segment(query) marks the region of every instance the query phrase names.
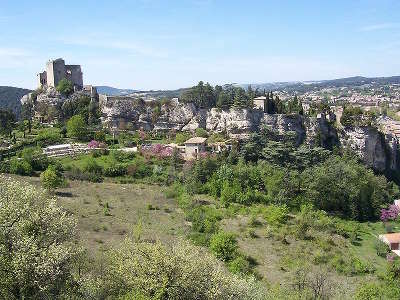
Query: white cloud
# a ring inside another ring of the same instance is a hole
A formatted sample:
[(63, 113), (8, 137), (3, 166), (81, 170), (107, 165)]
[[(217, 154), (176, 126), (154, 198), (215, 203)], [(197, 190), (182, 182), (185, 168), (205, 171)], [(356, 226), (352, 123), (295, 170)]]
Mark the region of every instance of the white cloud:
[(377, 24), (367, 25), (360, 28), (360, 31), (367, 32), (372, 31), (389, 29), (400, 28), (400, 23), (380, 23), (382, 24)]
[(169, 55), (163, 50), (152, 47), (139, 42), (135, 42), (120, 40), (111, 37), (103, 36), (105, 37), (93, 36), (84, 36), (82, 37), (77, 37), (69, 38), (71, 37), (61, 38), (56, 41), (63, 43), (67, 45), (72, 45), (89, 47), (98, 48), (120, 50), (124, 50), (130, 54), (136, 54), (156, 58), (165, 58)]

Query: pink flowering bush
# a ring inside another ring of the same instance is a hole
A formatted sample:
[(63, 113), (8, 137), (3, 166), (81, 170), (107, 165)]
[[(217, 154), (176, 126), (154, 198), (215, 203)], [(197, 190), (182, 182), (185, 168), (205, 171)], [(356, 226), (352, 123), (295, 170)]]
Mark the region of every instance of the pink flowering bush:
[(100, 144), (101, 143), (95, 140), (93, 140), (88, 143), (88, 148), (92, 149), (97, 148), (99, 148)]
[(143, 147), (142, 148), (142, 153), (145, 157), (149, 157), (166, 158), (171, 157), (173, 153), (173, 149), (172, 147), (160, 144), (152, 144), (154, 145)]
[(390, 220), (396, 220), (400, 212), (400, 210), (398, 206), (396, 205), (390, 205), (388, 209), (383, 209), (382, 208), (380, 217), (381, 221), (386, 222)]

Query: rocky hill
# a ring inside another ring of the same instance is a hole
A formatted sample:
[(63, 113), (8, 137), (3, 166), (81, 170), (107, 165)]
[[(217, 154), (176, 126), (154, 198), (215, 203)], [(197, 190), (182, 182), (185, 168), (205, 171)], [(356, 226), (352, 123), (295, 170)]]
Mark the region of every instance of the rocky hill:
[[(208, 109), (200, 109), (191, 103), (182, 103), (175, 99), (164, 103), (143, 101), (142, 99), (123, 96), (112, 96), (100, 95), (98, 100), (101, 113), (101, 119), (103, 126), (108, 128), (156, 130), (166, 131), (170, 130), (183, 131), (193, 131), (199, 128), (203, 128), (210, 132), (225, 132), (233, 138), (246, 138), (253, 132), (259, 131), (264, 126), (283, 135), (288, 132), (295, 133), (298, 146), (303, 143), (313, 146), (322, 146), (331, 150), (336, 146), (341, 146), (352, 149), (367, 165), (391, 178), (400, 179), (397, 172), (400, 168), (399, 147), (399, 141), (397, 137), (391, 134), (386, 134), (373, 127), (351, 127), (339, 128), (335, 125), (335, 115), (322, 115), (318, 118), (292, 114), (268, 114), (256, 109), (235, 108), (225, 109), (212, 108)], [(75, 101), (85, 93), (77, 92), (67, 98), (61, 95), (52, 88), (37, 96), (37, 103), (43, 103), (47, 106), (61, 107), (65, 102)], [(26, 101), (25, 96), (21, 101)]]
[(4, 109), (13, 111), (16, 114), (17, 118), (20, 116), (21, 110), (21, 103), (20, 101), (21, 97), (30, 92), (32, 92), (30, 90), (26, 89), (19, 88), (6, 86), (0, 86), (0, 109)]
[(215, 108), (209, 109), (199, 109), (190, 103), (180, 103), (176, 101), (172, 101), (161, 106), (160, 113), (155, 117), (150, 104), (124, 97), (117, 98), (100, 97), (100, 103), (103, 125), (114, 127), (118, 127), (122, 124), (131, 124), (131, 128), (143, 128), (147, 130), (167, 130), (171, 129), (193, 131), (197, 128), (203, 128), (210, 132), (226, 132), (233, 137), (245, 137), (265, 126), (282, 134), (289, 132), (295, 132), (298, 144), (305, 143), (311, 146), (318, 145), (331, 149), (336, 146), (341, 146), (350, 148), (369, 166), (379, 172), (387, 175), (395, 179), (400, 168), (399, 147), (399, 141), (396, 136), (384, 133), (373, 127), (347, 127), (338, 129), (334, 124), (335, 116), (323, 115), (319, 118), (308, 117), (294, 114), (287, 115), (281, 114), (268, 114), (256, 109), (237, 109), (233, 108), (224, 110)]

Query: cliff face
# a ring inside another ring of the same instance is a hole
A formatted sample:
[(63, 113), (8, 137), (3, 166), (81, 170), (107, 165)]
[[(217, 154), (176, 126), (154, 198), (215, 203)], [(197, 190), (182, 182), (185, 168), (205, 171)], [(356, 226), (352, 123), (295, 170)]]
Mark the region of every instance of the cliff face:
[[(183, 103), (174, 100), (162, 105), (158, 112), (154, 115), (154, 105), (139, 99), (133, 99), (125, 97), (108, 97), (100, 95), (99, 100), (103, 125), (107, 127), (120, 127), (128, 125), (133, 129), (143, 128), (145, 130), (174, 130), (193, 131), (198, 128), (203, 128), (210, 132), (225, 132), (233, 136), (245, 134), (258, 131), (263, 125), (282, 135), (289, 132), (296, 133), (296, 140), (298, 145), (305, 143), (311, 146), (321, 146), (328, 149), (332, 149), (336, 146), (350, 147), (369, 166), (380, 172), (388, 174), (396, 174), (400, 167), (399, 148), (399, 141), (396, 137), (389, 134), (385, 134), (372, 127), (363, 127), (345, 128), (337, 130), (334, 124), (335, 117), (323, 115), (319, 118), (306, 117), (298, 115), (266, 114), (256, 109), (219, 109), (215, 108), (209, 109), (198, 109), (193, 104)], [(55, 105), (67, 101), (71, 101), (76, 97), (82, 96), (77, 92), (66, 99), (52, 88), (37, 97), (37, 102)]]
[(367, 165), (380, 172), (385, 173), (395, 173), (399, 168), (399, 140), (394, 136), (390, 134), (385, 134), (372, 127), (357, 127), (353, 128), (345, 128), (340, 134), (340, 139), (343, 146), (351, 148)]

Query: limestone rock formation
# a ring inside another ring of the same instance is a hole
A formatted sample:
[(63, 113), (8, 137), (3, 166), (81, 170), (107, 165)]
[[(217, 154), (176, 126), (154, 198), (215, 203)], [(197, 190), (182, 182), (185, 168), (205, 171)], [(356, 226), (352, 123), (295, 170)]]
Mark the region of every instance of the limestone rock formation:
[(388, 134), (384, 134), (376, 129), (371, 127), (356, 127), (352, 128), (345, 128), (341, 133), (340, 138), (341, 144), (345, 147), (350, 147), (367, 165), (380, 172), (394, 172), (398, 169), (399, 161), (398, 155), (399, 145), (398, 139), (392, 135)]

